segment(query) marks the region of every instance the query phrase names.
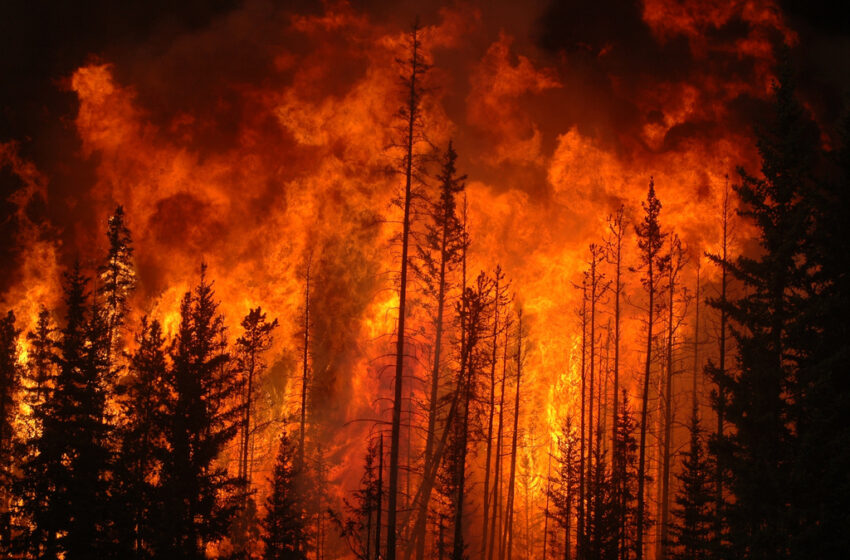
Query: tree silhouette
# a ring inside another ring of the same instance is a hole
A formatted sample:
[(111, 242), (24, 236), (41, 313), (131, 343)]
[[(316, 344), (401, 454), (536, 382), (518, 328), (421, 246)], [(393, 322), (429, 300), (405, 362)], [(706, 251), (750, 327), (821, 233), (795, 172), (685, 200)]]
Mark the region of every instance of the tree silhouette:
[(640, 279), (648, 296), (646, 327), (646, 352), (643, 376), (638, 467), (637, 514), (636, 559), (642, 560), (647, 517), (645, 503), (646, 463), (646, 439), (650, 378), (652, 362), (652, 348), (654, 341), (654, 326), (657, 318), (656, 299), (660, 291), (659, 283), (668, 265), (668, 255), (660, 255), (666, 234), (662, 233), (659, 221), (661, 205), (655, 193), (654, 182), (651, 178), (646, 201), (642, 203), (645, 215), (642, 221), (635, 226), (640, 251), (641, 269), (644, 274)]
[(17, 343), (20, 332), (15, 325), (15, 314), (10, 310), (0, 321), (0, 554), (12, 555), (12, 504), (14, 499), (13, 488), (16, 482), (15, 468), (18, 460), (19, 448), (17, 444), (14, 424), (17, 413), (16, 409), (21, 393), (21, 385), (22, 369), (18, 363), (18, 354)]
[(199, 284), (182, 298), (180, 310), (180, 321), (171, 353), (172, 366), (167, 373), (165, 382), (170, 398), (166, 406), (166, 439), (171, 451), (164, 461), (161, 474), (168, 522), (161, 532), (160, 549), (187, 558), (202, 558), (208, 544), (219, 540), (224, 536), (239, 505), (235, 493), (240, 482), (215, 461), (225, 447), (236, 436), (241, 409), (232, 402), (240, 386), (226, 349), (224, 319), (219, 313), (212, 286), (206, 279), (206, 266), (202, 264)]
[(306, 522), (303, 515), (304, 498), (298, 484), (298, 473), (296, 469), (296, 451), (285, 431), (280, 435), (279, 448), (271, 482), (272, 488), (265, 505), (266, 512), (263, 521), (265, 551), (264, 558), (268, 560), (307, 560), (308, 544)]

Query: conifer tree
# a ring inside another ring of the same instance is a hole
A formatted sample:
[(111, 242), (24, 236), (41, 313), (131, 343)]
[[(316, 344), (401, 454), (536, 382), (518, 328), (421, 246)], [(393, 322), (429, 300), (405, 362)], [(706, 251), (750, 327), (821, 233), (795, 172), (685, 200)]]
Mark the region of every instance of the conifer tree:
[(264, 559), (269, 560), (307, 560), (308, 544), (306, 521), (303, 514), (304, 498), (298, 484), (298, 475), (296, 463), (296, 451), (285, 430), (279, 439), (279, 448), (271, 482), (271, 492), (266, 501), (263, 522), (263, 540), (265, 547)]
[[(446, 353), (444, 349), (445, 309), (451, 287), (449, 277), (460, 261), (463, 246), (466, 241), (462, 225), (457, 215), (456, 197), (465, 187), (465, 176), (459, 176), (456, 168), (457, 154), (450, 142), (443, 157), (441, 170), (436, 177), (439, 183), (438, 197), (426, 208), (430, 221), (425, 226), (424, 239), (417, 246), (417, 258), (410, 263), (413, 270), (420, 279), (426, 294), (433, 299), (434, 341), (430, 378), (425, 449), (423, 459), (427, 471), (435, 472), (428, 468), (434, 460), (437, 433), (440, 391)], [(413, 537), (416, 541), (416, 558), (420, 560), (424, 557), (425, 545), (424, 535), (431, 490), (433, 486), (433, 481), (423, 481), (423, 490), (419, 493), (418, 508)]]
[(636, 426), (629, 403), (627, 390), (623, 388), (615, 425), (616, 429), (615, 445), (612, 450), (612, 465), (611, 484), (613, 519), (616, 534), (615, 557), (621, 560), (627, 560), (636, 556), (637, 534), (637, 460), (638, 444), (634, 435)]
[(126, 224), (124, 209), (120, 204), (108, 221), (107, 237), (109, 246), (106, 262), (99, 268), (100, 285), (98, 290), (103, 300), (102, 306), (105, 317), (108, 344), (107, 359), (111, 364), (120, 343), (120, 330), (124, 323), (128, 307), (128, 297), (136, 286), (136, 274), (132, 258), (134, 251), (130, 231)]
[(212, 286), (206, 277), (206, 266), (202, 264), (199, 284), (182, 298), (180, 310), (180, 321), (171, 353), (172, 365), (167, 372), (165, 385), (170, 396), (166, 409), (166, 440), (170, 450), (162, 466), (161, 480), (165, 501), (166, 522), (160, 534), (159, 549), (186, 558), (203, 558), (207, 544), (219, 541), (225, 534), (240, 504), (235, 492), (239, 487), (238, 479), (230, 475), (217, 459), (226, 446), (236, 436), (241, 409), (233, 403), (239, 387), (226, 347), (224, 320), (219, 313)]
[(377, 471), (379, 446), (376, 441), (370, 439), (364, 459), (364, 468), (359, 487), (353, 494), (353, 501), (344, 500), (345, 506), (351, 516), (341, 526), (341, 533), (353, 554), (360, 560), (371, 560), (377, 556), (373, 544), (377, 516), (379, 489), (378, 485), (379, 479)]
[(22, 369), (18, 362), (18, 354), (17, 343), (20, 332), (15, 325), (15, 314), (10, 310), (6, 316), (0, 319), (0, 555), (11, 555), (12, 545), (12, 511), (14, 496), (13, 491), (15, 480), (19, 446), (16, 441), (14, 424), (17, 413), (17, 405), (20, 398)]
[(825, 309), (838, 308), (845, 299), (826, 296), (841, 279), (841, 270), (823, 266), (834, 261), (817, 248), (824, 238), (816, 234), (824, 217), (818, 210), (816, 169), (820, 164), (818, 131), (797, 99), (787, 51), (783, 53), (773, 91), (774, 111), (768, 123), (759, 130), (760, 178), (739, 169), (741, 183), (734, 188), (743, 206), (741, 214), (754, 223), (760, 254), (724, 260), (722, 264), (746, 289), (746, 294), (723, 305), (735, 324), (733, 335), (737, 346), (736, 372), (727, 371), (719, 380), (728, 396), (724, 415), (733, 428), (716, 443), (717, 456), (728, 475), (729, 488), (734, 497), (726, 506), (731, 554), (757, 559), (777, 558), (829, 557), (838, 554), (847, 541), (844, 530), (826, 532), (822, 522), (825, 512), (847, 511), (848, 497), (846, 481), (835, 477), (825, 465), (839, 464), (831, 450), (842, 448), (847, 440), (846, 412), (837, 414), (836, 404), (847, 397), (846, 384), (836, 381), (841, 352), (847, 340), (835, 341), (838, 354), (823, 345), (840, 321), (826, 320)]
[(120, 505), (119, 544), (126, 555), (136, 558), (154, 558), (167, 552), (155, 549), (160, 529), (165, 522), (163, 497), (159, 484), (164, 460), (169, 451), (164, 444), (166, 433), (164, 406), (170, 398), (166, 391), (167, 355), (165, 339), (159, 322), (143, 317), (136, 343), (137, 348), (130, 359), (127, 379), (124, 384), (125, 392), (119, 402), (125, 419), (118, 429), (119, 451), (116, 474)]
[(108, 445), (111, 429), (106, 420), (106, 388), (110, 382), (107, 360), (107, 331), (102, 311), (90, 304), (86, 289), (87, 281), (77, 265), (65, 276), (65, 323), (60, 332), (55, 383), (45, 400), (35, 411), (41, 430), (28, 445), (32, 451), (23, 467), (28, 484), (24, 491), (24, 511), (33, 527), (29, 547), (36, 554), (52, 558), (62, 553), (67, 558), (87, 558), (93, 554), (102, 556), (115, 546), (109, 540), (111, 529), (107, 514), (110, 501), (107, 473), (111, 466), (111, 453)]
[(636, 540), (635, 549), (637, 560), (642, 560), (647, 521), (647, 515), (645, 503), (646, 465), (646, 442), (648, 415), (649, 391), (654, 339), (654, 327), (657, 319), (658, 297), (662, 275), (668, 264), (668, 255), (660, 255), (666, 234), (662, 233), (659, 221), (661, 205), (655, 193), (654, 182), (651, 178), (646, 201), (642, 203), (645, 215), (641, 222), (635, 226), (640, 254), (641, 269), (644, 273), (641, 280), (648, 297), (647, 305), (645, 362), (643, 375), (638, 466), (637, 514)]
[(403, 126), (401, 147), (404, 153), (400, 166), (405, 179), (404, 193), (401, 203), (403, 216), (402, 220), (398, 318), (396, 338), (395, 367), (391, 429), (387, 519), (387, 560), (395, 560), (397, 535), (399, 459), (401, 427), (401, 417), (405, 371), (406, 336), (405, 327), (407, 296), (408, 251), (411, 226), (411, 205), (414, 193), (414, 183), (417, 179), (416, 147), (422, 140), (421, 103), (423, 91), (421, 81), (428, 67), (422, 56), (420, 26), (417, 19), (409, 34), (410, 56), (402, 62), (404, 70), (402, 78), (406, 100), (399, 113)]
[(552, 506), (551, 511), (547, 512), (550, 517), (554, 519), (561, 531), (561, 539), (554, 533), (552, 541), (557, 542), (563, 540), (563, 559), (570, 560), (573, 556), (572, 534), (574, 527), (573, 521), (574, 515), (574, 505), (577, 499), (578, 477), (578, 436), (572, 416), (567, 416), (564, 421), (558, 438), (557, 455), (558, 464), (555, 475), (552, 479), (548, 491)]
[(673, 521), (670, 526), (672, 557), (677, 560), (707, 560), (713, 557), (713, 539), (712, 534), (714, 521), (713, 508), (714, 497), (711, 486), (711, 465), (704, 448), (704, 438), (696, 407), (693, 407), (689, 427), (690, 438), (688, 447), (683, 456), (681, 472), (676, 475), (681, 484), (680, 490), (675, 497), (675, 505), (672, 510)]

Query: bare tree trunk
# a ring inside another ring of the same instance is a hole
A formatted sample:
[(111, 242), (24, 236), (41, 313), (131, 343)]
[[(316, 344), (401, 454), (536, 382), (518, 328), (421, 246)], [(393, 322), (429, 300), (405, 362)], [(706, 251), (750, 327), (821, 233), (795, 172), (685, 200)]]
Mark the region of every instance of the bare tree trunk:
[(649, 289), (649, 299), (647, 329), (647, 339), (642, 396), (641, 421), (639, 447), (638, 472), (637, 521), (636, 548), (636, 560), (643, 560), (643, 549), (645, 525), (645, 496), (646, 440), (651, 363), (653, 334), (655, 297), (653, 260), (649, 258), (648, 267)]
[[(721, 379), (726, 375), (726, 352), (727, 324), (728, 320), (726, 308), (727, 300), (727, 268), (725, 264), (728, 260), (729, 197), (728, 180), (727, 176), (725, 186), (722, 213), (722, 250), (721, 281), (720, 310), (719, 355), (718, 372)], [(718, 456), (715, 462), (716, 493), (715, 500), (715, 538), (717, 546), (722, 544), (722, 526), (724, 504), (723, 483), (723, 465)], [(718, 441), (722, 441), (724, 434), (724, 422), (726, 398), (725, 389), (722, 384), (718, 382), (717, 391), (718, 401), (716, 435)]]
[(615, 267), (614, 290), (614, 355), (613, 378), (612, 443), (611, 449), (614, 449), (616, 438), (618, 406), (619, 382), (620, 325), (621, 268), (622, 260), (622, 244), (624, 233), (624, 208), (621, 206), (609, 222), (609, 227), (612, 237), (608, 247), (610, 256)]
[[(502, 473), (502, 459), (504, 414), (507, 368), (507, 356), (510, 322), (510, 317), (506, 315), (504, 329), (505, 334), (504, 338), (502, 364), (503, 368), (501, 382), (498, 426), (497, 435), (495, 465), (493, 514), (491, 518), (490, 540), (488, 560), (492, 560), (495, 553), (498, 559), (502, 557), (502, 510), (501, 505)], [(498, 552), (495, 551), (498, 544)]]
[(495, 410), (495, 397), (497, 350), (497, 343), (499, 320), (500, 290), (500, 283), (501, 269), (497, 266), (495, 273), (495, 282), (494, 311), (491, 360), (488, 422), (486, 441), (485, 476), (484, 485), (484, 503), (482, 536), (481, 559), (485, 560), (487, 547), (487, 538), (489, 525), (490, 503), (490, 482), (492, 451), (492, 441)]
[(377, 496), (376, 521), (375, 550), (375, 556), (376, 560), (382, 559), (381, 550), (382, 516), (383, 504), (383, 481), (384, 459), (383, 436), (381, 433), (379, 443), (378, 489)]
[(548, 529), (549, 515), (550, 486), (551, 472), (551, 461), (552, 457), (551, 440), (547, 449), (547, 466), (546, 491), (546, 499), (544, 509), (544, 534), (543, 547), (542, 560), (547, 560)]
[(583, 560), (584, 554), (585, 514), (585, 423), (586, 397), (586, 331), (587, 277), (585, 273), (582, 282), (582, 309), (581, 313), (582, 321), (581, 383), (580, 440), (579, 475), (578, 518), (576, 546), (578, 559)]
[(512, 437), (511, 462), (506, 512), (507, 520), (505, 535), (506, 544), (504, 552), (508, 559), (512, 559), (514, 498), (516, 467), (517, 443), (521, 377), (522, 355), (522, 309), (518, 310), (518, 332), (517, 337), (518, 343), (517, 348), (516, 375), (517, 373), (514, 418), (514, 429)]
[[(666, 375), (664, 391), (664, 424), (663, 429), (662, 452), (660, 520), (660, 538), (658, 544), (657, 560), (666, 560), (669, 519), (669, 494), (670, 458), (672, 415), (672, 401), (673, 358), (674, 315), (675, 275), (674, 267), (670, 266), (669, 273), (668, 326), (666, 349)], [(671, 243), (671, 254), (673, 245)]]
[[(434, 452), (437, 412), (437, 402), (439, 397), (440, 363), (442, 351), (442, 341), (444, 325), (444, 316), (446, 279), (448, 230), (448, 218), (444, 216), (441, 241), (441, 250), (436, 325), (433, 367), (432, 366), (429, 408), (428, 413), (428, 424), (424, 460), (426, 466), (434, 461)], [(428, 507), (430, 500), (430, 492), (426, 495), (421, 496), (418, 502), (418, 515), (414, 532), (414, 537), (416, 541), (416, 560), (424, 560), (425, 548), (425, 533)]]
[(387, 560), (396, 560), (397, 524), (397, 502), (401, 421), (405, 352), (405, 330), (407, 283), (408, 251), (410, 228), (410, 213), (412, 190), (414, 132), (418, 110), (417, 77), (419, 71), (419, 25), (417, 21), (411, 30), (412, 48), (412, 55), (410, 60), (409, 97), (407, 109), (407, 126), (405, 172), (405, 193), (403, 205), (402, 246), (400, 269), (399, 301), (393, 405), (392, 416), (388, 496), (387, 535), (387, 545), (386, 556)]
[(307, 398), (309, 382), (309, 368), (308, 364), (309, 336), (310, 290), (310, 275), (311, 259), (308, 257), (306, 268), (304, 302), (304, 310), (302, 362), (302, 378), (301, 397), (300, 420), (299, 449), (299, 457), (300, 465), (304, 466), (305, 450), (306, 418)]

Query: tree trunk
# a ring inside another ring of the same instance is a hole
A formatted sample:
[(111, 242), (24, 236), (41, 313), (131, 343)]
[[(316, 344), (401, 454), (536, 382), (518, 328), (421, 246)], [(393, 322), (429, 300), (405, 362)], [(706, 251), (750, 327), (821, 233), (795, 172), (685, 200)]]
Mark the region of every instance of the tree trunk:
[(403, 205), (402, 248), (400, 272), (399, 302), (392, 420), (388, 496), (387, 535), (387, 545), (386, 556), (387, 560), (396, 560), (397, 524), (397, 504), (401, 422), (405, 353), (405, 330), (409, 236), (410, 232), (410, 212), (412, 192), (412, 177), (414, 134), (417, 110), (417, 87), (419, 36), (418, 38), (418, 22), (411, 31), (412, 45), (411, 69), (409, 91), (405, 170), (405, 193)]
[(485, 560), (486, 555), (490, 508), (490, 482), (492, 451), (492, 441), (495, 410), (495, 397), (497, 350), (497, 342), (499, 319), (500, 289), (500, 268), (497, 267), (495, 275), (495, 286), (494, 309), (491, 361), (488, 424), (486, 442), (485, 475), (484, 485), (482, 542), (481, 553), (481, 559)]
[(522, 309), (518, 310), (517, 359), (516, 364), (517, 370), (517, 374), (514, 419), (514, 429), (512, 437), (511, 462), (506, 510), (507, 520), (505, 534), (505, 538), (506, 544), (503, 551), (508, 560), (512, 559), (514, 498), (518, 428), (521, 376), (522, 354)]

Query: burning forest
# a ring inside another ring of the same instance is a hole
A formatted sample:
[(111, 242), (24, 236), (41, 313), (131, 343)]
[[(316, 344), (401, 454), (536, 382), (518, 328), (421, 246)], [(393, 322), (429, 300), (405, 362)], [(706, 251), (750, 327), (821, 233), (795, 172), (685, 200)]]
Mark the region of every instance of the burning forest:
[(651, 0), (636, 2), (297, 2), (229, 1), (3, 6), (0, 160), (3, 211), (0, 224), (0, 557), (12, 559), (169, 558), (425, 560), (840, 558), (850, 550), (850, 421), (848, 210), (850, 206), (850, 116), (847, 30), (825, 4)]

